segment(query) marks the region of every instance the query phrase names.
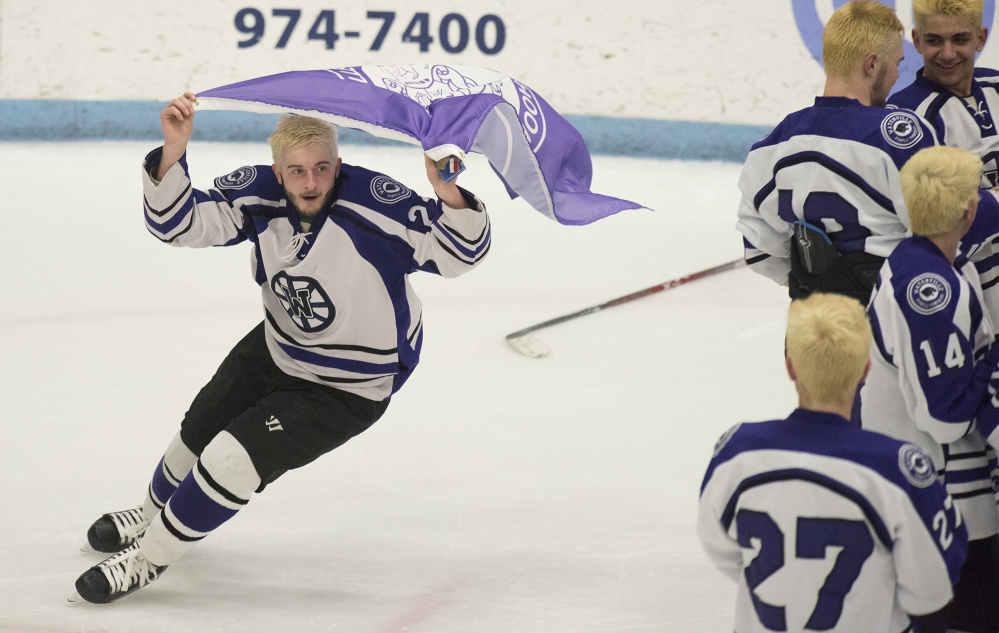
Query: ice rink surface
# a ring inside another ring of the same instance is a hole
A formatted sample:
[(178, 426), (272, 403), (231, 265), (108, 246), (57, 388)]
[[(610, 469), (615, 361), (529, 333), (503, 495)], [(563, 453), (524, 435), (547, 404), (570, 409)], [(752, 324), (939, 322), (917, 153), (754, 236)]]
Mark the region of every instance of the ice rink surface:
[[(0, 183), (4, 192), (0, 266), (8, 275), (0, 308), (0, 429), (0, 633), (268, 633), (273, 631), (375, 633), (720, 633), (732, 630), (734, 586), (711, 566), (700, 548), (694, 528), (699, 485), (716, 438), (735, 422), (785, 416), (797, 401), (782, 364), (785, 291), (743, 267), (539, 332), (552, 354), (536, 361), (515, 354), (503, 340), (508, 332), (740, 257), (742, 244), (735, 225), (739, 165), (594, 157), (594, 191), (641, 202), (656, 211), (627, 211), (585, 227), (560, 226), (507, 194), (482, 157), (474, 156), (460, 182), (486, 200), (493, 222), (493, 249), (482, 266), (457, 280), (417, 274), (413, 282), (426, 304), (423, 363), (376, 426), (331, 454), (280, 479), (144, 590), (110, 606), (66, 603), (75, 578), (103, 556), (79, 552), (88, 525), (102, 513), (141, 503), (149, 477), (190, 402), (232, 346), (262, 318), (259, 293), (249, 274), (250, 246), (200, 250), (170, 248), (146, 233), (141, 216), (140, 161), (153, 143), (0, 143)], [(268, 148), (262, 144), (191, 144), (190, 163), (195, 186), (207, 188), (214, 178), (244, 164), (271, 163)], [(418, 148), (343, 146), (343, 160), (387, 173), (426, 195), (430, 190)]]

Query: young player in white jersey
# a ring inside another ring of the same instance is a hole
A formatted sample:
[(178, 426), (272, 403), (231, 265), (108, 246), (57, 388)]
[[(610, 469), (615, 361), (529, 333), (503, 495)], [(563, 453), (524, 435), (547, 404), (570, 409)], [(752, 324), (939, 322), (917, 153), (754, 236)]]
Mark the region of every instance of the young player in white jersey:
[[(912, 5), (915, 22), (911, 37), (924, 63), (913, 82), (889, 98), (889, 104), (915, 111), (935, 127), (940, 143), (975, 153), (983, 160), (982, 188), (992, 188), (999, 184), (999, 117), (992, 113), (999, 113), (999, 71), (975, 67), (975, 56), (984, 49), (988, 33), (982, 22), (983, 0), (914, 0)], [(999, 318), (999, 250), (989, 241), (973, 251), (964, 247), (978, 270), (987, 307), (995, 320)]]
[(799, 406), (787, 419), (737, 425), (719, 439), (701, 487), (698, 531), (703, 547), (716, 566), (738, 583), (734, 628), (739, 633), (827, 631), (834, 633), (942, 632), (947, 629), (952, 591), (966, 554), (967, 532), (949, 494), (938, 480), (931, 460), (918, 445), (859, 429), (848, 420), (856, 386), (868, 369), (871, 332), (861, 303), (839, 294), (816, 293), (792, 302), (788, 313), (786, 364), (799, 396)]
[(226, 246), (246, 241), (253, 243), (252, 273), (261, 290), (265, 320), (238, 343), (194, 401), (151, 478), (144, 504), (134, 509), (106, 514), (91, 525), (87, 540), (94, 550), (116, 554), (79, 576), (73, 600), (109, 603), (151, 582), (191, 546), (234, 515), (259, 491), (286, 471), (307, 464), (367, 429), (384, 413), (390, 399), (417, 366), (423, 339), (421, 303), (407, 277), (418, 270), (453, 278), (476, 267), (490, 249), (490, 223), (483, 204), (470, 193), (442, 180), (431, 160), (425, 157), (428, 178), (440, 200), (425, 199), (386, 175), (341, 163), (334, 126), (310, 117), (283, 117), (270, 139), (275, 164), (244, 167), (215, 180), (215, 187), (204, 191), (192, 187), (185, 154), (193, 126), (195, 95), (185, 92), (160, 113), (165, 144), (148, 155), (144, 163), (143, 186), (146, 228), (159, 239), (174, 246)]
[(912, 112), (883, 108), (898, 75), (898, 66), (903, 57), (902, 26), (893, 9), (872, 0), (852, 0), (835, 11), (823, 31), (823, 57), (826, 79), (823, 96), (817, 97), (813, 106), (789, 115), (766, 138), (754, 145), (746, 160), (739, 183), (742, 194), (737, 227), (744, 236), (746, 262), (754, 270), (788, 287), (791, 298), (803, 297), (813, 291), (840, 292), (866, 302), (881, 263), (907, 231), (908, 222), (898, 183), (898, 170), (917, 150), (936, 144), (935, 131)]
[(992, 345), (996, 331), (988, 313), (983, 309), (980, 285), (974, 266), (959, 252), (959, 243), (976, 218), (982, 162), (976, 155), (959, 149), (940, 146), (919, 151), (901, 170), (901, 182), (914, 235), (901, 241), (882, 267), (868, 310), (873, 329), (872, 368), (861, 392), (863, 428), (919, 445), (930, 455), (966, 523), (969, 534), (968, 559), (955, 592), (954, 628), (961, 631), (999, 631), (999, 523), (985, 441), (975, 429), (975, 420), (988, 398), (988, 382), (999, 364), (999, 346)]

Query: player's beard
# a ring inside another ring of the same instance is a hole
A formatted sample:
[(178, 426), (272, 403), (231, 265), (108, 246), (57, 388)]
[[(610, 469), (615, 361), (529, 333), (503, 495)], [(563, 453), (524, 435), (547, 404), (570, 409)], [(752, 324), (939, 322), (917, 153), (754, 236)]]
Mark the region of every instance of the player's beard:
[(887, 67), (882, 66), (870, 90), (870, 97), (871, 105), (884, 108), (887, 104), (887, 98), (892, 86), (887, 86)]
[(304, 219), (310, 220), (319, 214), (319, 212), (327, 207), (331, 201), (333, 194), (333, 187), (322, 196), (319, 206), (312, 210), (308, 211), (304, 210), (304, 204), (302, 196), (298, 194), (291, 194), (285, 187), (285, 196), (295, 207), (300, 217)]

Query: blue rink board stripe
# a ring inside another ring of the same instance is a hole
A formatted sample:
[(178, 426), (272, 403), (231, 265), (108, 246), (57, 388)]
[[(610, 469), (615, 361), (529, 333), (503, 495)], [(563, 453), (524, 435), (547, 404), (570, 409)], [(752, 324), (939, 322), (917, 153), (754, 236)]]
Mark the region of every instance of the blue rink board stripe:
[[(752, 144), (770, 132), (770, 127), (715, 123), (617, 118), (570, 115), (566, 119), (579, 130), (592, 154), (689, 160), (711, 160), (743, 162)], [(165, 103), (145, 101), (67, 101), (45, 100), (0, 100), (0, 141), (30, 141), (161, 140), (159, 113)], [(224, 142), (256, 142), (264, 140), (274, 128), (277, 116), (234, 111), (210, 111), (199, 114), (193, 140)], [(341, 129), (341, 141), (346, 144), (388, 145), (400, 143), (350, 129)]]

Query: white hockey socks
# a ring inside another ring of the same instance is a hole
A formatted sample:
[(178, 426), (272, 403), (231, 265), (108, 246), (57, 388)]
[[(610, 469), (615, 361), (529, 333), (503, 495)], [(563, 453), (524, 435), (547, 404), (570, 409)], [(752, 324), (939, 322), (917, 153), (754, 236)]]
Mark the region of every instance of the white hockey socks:
[(164, 455), (161, 459), (154, 473), (147, 490), (147, 495), (142, 507), (145, 519), (151, 519), (162, 509), (173, 494), (182, 480), (188, 475), (198, 458), (183, 442), (179, 431), (171, 441)]
[(251, 495), (260, 485), (261, 481), (246, 450), (230, 433), (223, 431), (206, 447), (196, 465), (178, 485), (161, 512), (157, 514), (139, 542), (144, 556), (155, 565), (169, 565), (181, 556), (195, 543), (236, 514), (249, 500)]

